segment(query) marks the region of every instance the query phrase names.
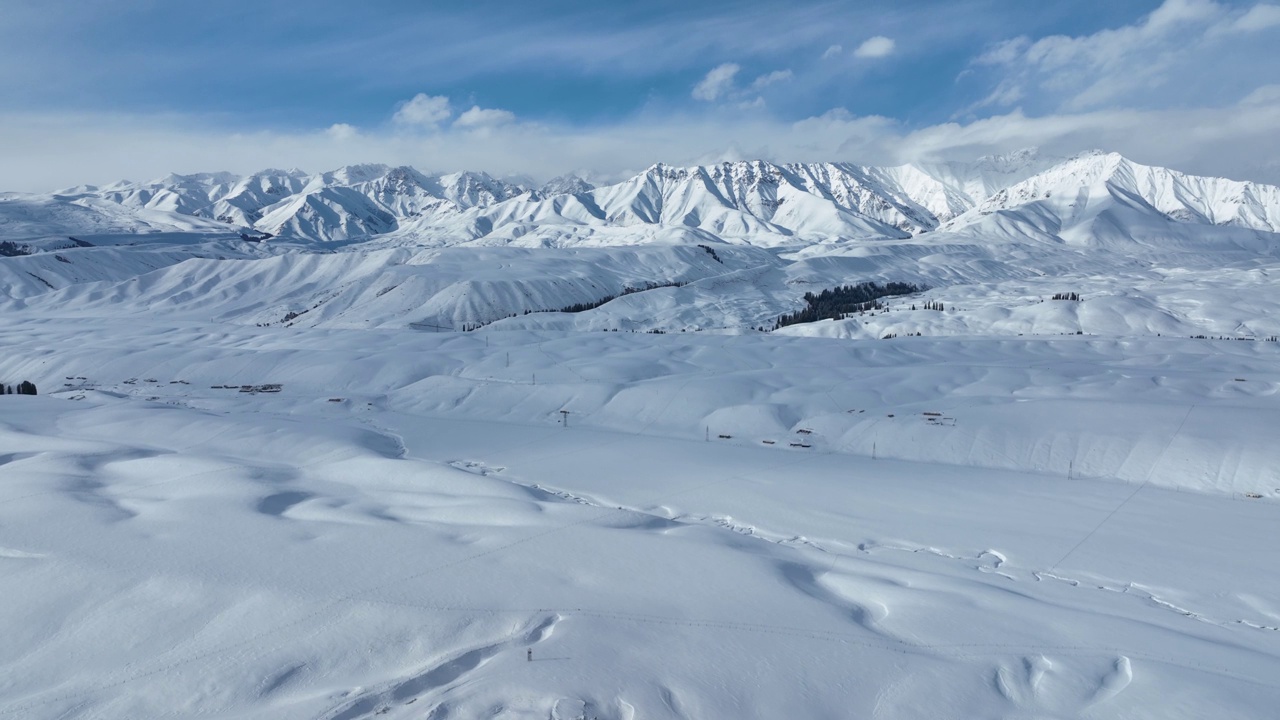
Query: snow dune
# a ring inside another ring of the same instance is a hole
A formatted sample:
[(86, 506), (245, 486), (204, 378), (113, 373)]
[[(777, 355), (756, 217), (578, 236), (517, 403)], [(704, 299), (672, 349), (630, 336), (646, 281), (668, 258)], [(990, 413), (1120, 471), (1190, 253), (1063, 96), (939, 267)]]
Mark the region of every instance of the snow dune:
[[(1280, 699), (1275, 560), (1267, 542), (1280, 494), (1270, 427), (1276, 427), (1274, 344), (1184, 340), (918, 339), (856, 343), (787, 337), (491, 332), (451, 334), (64, 321), (5, 321), (0, 374), (36, 378), (44, 394), (0, 403), (1, 548), (5, 679), (0, 714), (16, 717), (404, 717), (702, 718), (991, 716), (996, 717), (1261, 717)], [(240, 384), (284, 383), (280, 393), (238, 393)]]

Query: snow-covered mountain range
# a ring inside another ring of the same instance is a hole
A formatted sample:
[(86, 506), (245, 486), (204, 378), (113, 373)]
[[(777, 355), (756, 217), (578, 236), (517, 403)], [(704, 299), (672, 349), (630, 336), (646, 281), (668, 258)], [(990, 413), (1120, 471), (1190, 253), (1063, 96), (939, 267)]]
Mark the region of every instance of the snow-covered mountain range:
[(598, 187), (576, 176), (559, 177), (538, 188), (506, 181), (481, 172), (427, 174), (406, 166), (356, 165), (314, 175), (295, 170), (266, 170), (243, 177), (225, 173), (172, 175), (145, 183), (122, 182), (104, 187), (81, 186), (45, 195), (6, 195), (0, 215), (18, 235), (52, 233), (61, 223), (71, 232), (114, 230), (148, 232), (164, 221), (175, 228), (209, 230), (209, 220), (231, 228), (290, 240), (329, 243), (386, 235), (404, 243), (438, 245), (477, 241), (554, 244), (569, 229), (578, 239), (614, 228), (672, 227), (697, 230), (731, 242), (776, 246), (839, 239), (902, 238), (981, 223), (991, 215), (1026, 224), (1025, 232), (1057, 234), (1094, 221), (1107, 205), (1175, 223), (1230, 225), (1273, 233), (1280, 225), (1280, 189), (1254, 183), (1190, 176), (1170, 170), (1140, 165), (1115, 154), (1091, 153), (1065, 160), (1027, 151), (968, 163), (874, 167), (842, 163), (775, 164), (754, 160), (684, 168), (658, 164), (629, 179)]
[[(318, 175), (272, 169), (244, 177), (223, 173), (171, 176), (150, 182), (78, 187), (43, 195), (0, 194), (0, 238), (31, 253), (0, 264), (7, 294), (23, 303), (88, 312), (129, 307), (268, 325), (473, 327), (501, 321), (505, 326), (652, 329), (758, 328), (799, 307), (803, 293), (852, 282), (900, 280), (926, 285), (945, 307), (963, 296), (973, 312), (957, 318), (916, 313), (825, 326), (813, 332), (875, 336), (903, 333), (1054, 332), (1271, 334), (1275, 332), (1273, 293), (1203, 295), (1208, 286), (1246, 289), (1265, 282), (1280, 253), (1280, 188), (1144, 166), (1114, 154), (1091, 152), (1065, 160), (1027, 151), (965, 163), (875, 168), (844, 163), (776, 164), (757, 160), (681, 168), (659, 164), (621, 182), (599, 185), (568, 175), (536, 188), (476, 172), (431, 175), (405, 167), (358, 164)], [(1073, 308), (1019, 310), (1055, 293), (1096, 290)], [(594, 305), (615, 296), (608, 304), (570, 315), (546, 312), (578, 304)]]

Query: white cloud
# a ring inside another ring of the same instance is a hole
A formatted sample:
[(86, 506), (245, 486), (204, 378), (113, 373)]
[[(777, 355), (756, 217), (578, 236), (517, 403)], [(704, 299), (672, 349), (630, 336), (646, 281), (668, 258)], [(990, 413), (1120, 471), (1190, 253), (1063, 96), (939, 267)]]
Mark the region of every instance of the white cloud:
[(462, 113), (452, 125), (456, 128), (481, 128), (494, 127), (514, 122), (516, 118), (515, 114), (509, 111), (501, 109), (490, 109), (475, 106)]
[(1233, 23), (1232, 29), (1241, 32), (1254, 32), (1280, 26), (1280, 5), (1270, 5), (1260, 4), (1251, 8)]
[(1025, 52), (1032, 42), (1026, 37), (1019, 37), (1000, 42), (987, 49), (984, 53), (974, 60), (974, 64), (981, 65), (998, 65), (1011, 63), (1020, 58)]
[(961, 111), (957, 115), (962, 116), (978, 108), (993, 106), (998, 107), (1011, 107), (1025, 97), (1025, 92), (1018, 84), (1006, 81), (997, 86), (991, 93), (974, 105)]
[(449, 119), (453, 115), (448, 96), (430, 96), (420, 92), (410, 100), (400, 105), (391, 119), (397, 125), (433, 128)]
[(843, 46), (838, 44), (833, 44), (824, 51), (822, 55), (822, 59), (831, 59), (837, 57), (843, 53)]
[(896, 45), (895, 41), (890, 38), (882, 36), (875, 36), (863, 42), (854, 52), (855, 56), (861, 58), (880, 58), (888, 56), (894, 52)]
[(743, 110), (757, 110), (766, 107), (765, 99), (758, 94), (767, 87), (791, 80), (795, 74), (789, 69), (778, 70), (757, 76), (747, 87), (739, 87), (734, 83), (741, 70), (739, 65), (732, 63), (725, 63), (711, 70), (693, 89), (691, 97), (705, 102), (732, 101), (733, 105)]
[(1141, 32), (1160, 33), (1165, 28), (1189, 22), (1201, 22), (1209, 20), (1219, 13), (1223, 7), (1213, 0), (1166, 0), (1160, 6), (1150, 13), (1144, 25), (1139, 27)]
[[(1241, 10), (1212, 0), (1165, 0), (1159, 7), (1135, 23), (1082, 36), (1051, 35), (1037, 40), (1021, 37), (995, 44), (974, 61), (974, 65), (996, 67), (1006, 73), (985, 103), (999, 108), (1034, 97), (1055, 108), (1078, 111), (1117, 105), (1210, 103), (1215, 94), (1237, 95), (1274, 71), (1275, 55), (1266, 41), (1260, 34), (1280, 26), (1280, 6), (1261, 3)], [(1178, 103), (1167, 102), (1168, 97), (1182, 98)]]
[(692, 96), (695, 99), (712, 103), (732, 90), (734, 80), (741, 68), (736, 63), (725, 63), (714, 68), (693, 88)]
[(1260, 87), (1256, 89), (1240, 101), (1240, 106), (1255, 105), (1280, 104), (1280, 84), (1268, 84)]
[(338, 123), (331, 126), (326, 130), (326, 134), (335, 140), (341, 141), (355, 138), (358, 134), (358, 129), (348, 123)]
[(1031, 116), (1018, 111), (978, 120), (911, 129), (890, 118), (857, 115), (838, 109), (797, 122), (777, 120), (764, 111), (745, 113), (735, 107), (689, 116), (657, 112), (614, 124), (589, 128), (512, 121), (483, 128), (446, 126), (433, 133), (404, 133), (398, 127), (366, 128), (352, 134), (327, 128), (306, 132), (231, 133), (188, 116), (54, 116), (0, 112), (0, 137), (6, 138), (6, 161), (0, 165), (0, 189), (42, 191), (84, 183), (102, 184), (126, 177), (141, 179), (167, 174), (222, 170), (245, 173), (271, 166), (323, 170), (354, 163), (412, 164), (428, 171), (479, 169), (499, 174), (520, 173), (546, 178), (583, 167), (611, 177), (629, 174), (657, 162), (691, 163), (731, 151), (735, 156), (783, 161), (844, 161), (873, 164), (962, 159), (1038, 145), (1048, 154), (1068, 155), (1095, 147), (1120, 152), (1140, 162), (1167, 166), (1187, 172), (1280, 183), (1280, 133), (1280, 91), (1265, 87), (1226, 107), (1170, 110), (1104, 110)]
[(751, 83), (749, 90), (756, 91), (774, 84), (792, 79), (794, 75), (791, 70), (787, 69), (772, 72), (758, 77)]

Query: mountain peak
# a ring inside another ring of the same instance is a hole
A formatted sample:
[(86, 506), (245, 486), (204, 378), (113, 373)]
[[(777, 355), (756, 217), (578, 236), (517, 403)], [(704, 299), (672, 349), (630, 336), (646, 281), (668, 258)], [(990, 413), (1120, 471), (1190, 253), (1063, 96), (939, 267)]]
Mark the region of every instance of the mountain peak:
[(322, 173), (320, 177), (324, 178), (327, 184), (351, 184), (373, 180), (386, 175), (391, 169), (388, 165), (371, 163), (369, 164), (359, 164), (347, 165), (326, 173)]
[(595, 189), (596, 185), (576, 174), (571, 173), (552, 178), (536, 190), (540, 196), (547, 197), (559, 195), (571, 195), (588, 192)]
[(1041, 160), (1045, 157), (1039, 148), (1034, 146), (1002, 154), (985, 155), (978, 158), (974, 164), (1002, 171), (1009, 171), (1027, 166)]

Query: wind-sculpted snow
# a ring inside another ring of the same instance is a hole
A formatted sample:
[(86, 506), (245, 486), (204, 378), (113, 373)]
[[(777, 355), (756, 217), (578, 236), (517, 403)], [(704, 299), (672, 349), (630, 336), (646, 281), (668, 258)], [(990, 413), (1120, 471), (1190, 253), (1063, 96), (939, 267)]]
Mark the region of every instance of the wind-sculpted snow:
[(1280, 498), (1280, 457), (1272, 438), (1280, 380), (1275, 344), (1181, 339), (907, 338), (867, 341), (786, 337), (525, 332), (411, 333), (400, 330), (261, 328), (140, 317), (68, 319), (6, 313), (0, 323), (0, 377), (31, 377), (43, 394), (0, 397), (0, 632), (0, 717), (421, 718), (739, 720), (805, 717), (1266, 718), (1280, 701), (1280, 583), (1272, 540)]
[[(892, 341), (813, 338), (781, 333), (744, 335), (589, 333), (550, 331), (413, 332), (385, 330), (209, 326), (186, 319), (172, 325), (93, 317), (80, 320), (47, 320), (48, 330), (16, 320), (4, 332), (14, 349), (0, 360), (0, 377), (24, 378), (52, 391), (82, 395), (85, 388), (213, 407), (243, 386), (280, 382), (321, 402), (331, 396), (375, 399), (382, 409), (537, 425), (557, 421), (560, 408), (573, 412), (572, 426), (644, 433), (702, 440), (705, 428), (733, 436), (733, 444), (758, 445), (763, 438), (784, 441), (799, 428), (810, 428), (821, 451), (870, 456), (874, 442), (880, 457), (988, 467), (1128, 481), (1223, 492), (1280, 494), (1280, 449), (1268, 439), (1277, 419), (1279, 344), (1228, 340), (1053, 338), (898, 338)], [(50, 367), (41, 347), (60, 347), (58, 367)], [(77, 348), (75, 336), (94, 339)], [(944, 416), (955, 424), (935, 425)]]

